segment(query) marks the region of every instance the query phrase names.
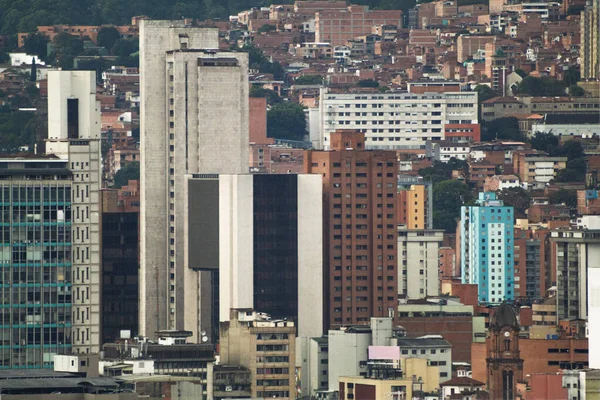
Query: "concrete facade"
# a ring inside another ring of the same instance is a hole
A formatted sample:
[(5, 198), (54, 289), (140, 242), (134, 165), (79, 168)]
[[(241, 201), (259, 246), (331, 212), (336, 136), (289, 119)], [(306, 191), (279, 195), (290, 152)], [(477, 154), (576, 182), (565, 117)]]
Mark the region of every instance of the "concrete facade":
[(242, 365), (250, 370), (252, 382), (251, 386), (252, 398), (267, 398), (274, 397), (282, 399), (295, 399), (295, 344), (296, 330), (293, 322), (267, 319), (265, 316), (251, 310), (231, 310), (231, 316), (229, 321), (220, 323), (220, 350), (221, 362), (225, 364)]
[(211, 305), (206, 303), (208, 297), (202, 295), (202, 291), (211, 291), (211, 273), (187, 270), (184, 266), (184, 213), (185, 175), (196, 173), (247, 173), (248, 147), (248, 60), (246, 53), (218, 52), (218, 29), (205, 29), (185, 26), (183, 21), (157, 21), (143, 20), (140, 28), (141, 162), (140, 256), (140, 335), (151, 336), (160, 329), (187, 329), (196, 334), (201, 328), (193, 321), (186, 322), (185, 299), (197, 299), (200, 310), (210, 310)]
[(399, 262), (398, 291), (398, 295), (411, 299), (417, 299), (439, 295), (440, 290), (439, 271), (439, 257), (438, 252), (443, 240), (443, 230), (414, 230), (398, 229), (398, 258)]
[(96, 73), (91, 71), (51, 71), (48, 75), (48, 109), (49, 119), (46, 152), (68, 160), (68, 166), (73, 175), (71, 207), (72, 213), (72, 263), (73, 283), (71, 289), (73, 296), (72, 351), (76, 353), (94, 353), (100, 351), (100, 306), (101, 268), (100, 233), (101, 205), (100, 192), (101, 170), (100, 137), (100, 106), (95, 97)]
[[(593, 317), (598, 315), (598, 292), (590, 290), (598, 285), (598, 281), (592, 280), (592, 276), (596, 276), (600, 260), (600, 230), (578, 230), (576, 231), (551, 231), (550, 238), (552, 249), (552, 264), (555, 268), (553, 274), (556, 278), (557, 293), (556, 298), (557, 308), (556, 312), (558, 320), (578, 318), (585, 319), (589, 318), (590, 307), (592, 307)], [(597, 329), (597, 318), (590, 319), (590, 334)]]

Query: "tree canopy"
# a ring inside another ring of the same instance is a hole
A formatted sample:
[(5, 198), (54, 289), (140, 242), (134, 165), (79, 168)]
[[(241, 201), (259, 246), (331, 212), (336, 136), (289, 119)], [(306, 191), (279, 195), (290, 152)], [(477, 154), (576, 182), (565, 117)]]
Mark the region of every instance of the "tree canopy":
[(533, 149), (547, 152), (548, 154), (552, 154), (556, 149), (559, 145), (559, 138), (551, 133), (543, 132), (535, 132), (534, 136), (531, 139), (531, 145)]
[(114, 46), (115, 42), (121, 38), (121, 35), (115, 27), (102, 27), (98, 32), (97, 38), (96, 42), (97, 46), (104, 47), (109, 50)]
[(515, 215), (516, 217), (525, 218), (526, 214), (525, 212), (530, 206), (532, 201), (531, 197), (525, 189), (518, 187), (514, 187), (505, 189), (499, 192), (499, 199), (503, 200), (505, 206), (510, 206), (514, 207)]
[(293, 82), (297, 85), (319, 85), (323, 84), (323, 76), (319, 75), (304, 75), (297, 77)]
[(306, 130), (306, 120), (304, 112), (304, 107), (296, 103), (290, 102), (281, 102), (271, 107), (267, 114), (267, 136), (271, 138), (294, 140), (303, 140)]
[(423, 168), (418, 171), (421, 176), (426, 180), (431, 181), (434, 185), (440, 182), (452, 179), (452, 170), (461, 170), (464, 174), (468, 174), (468, 163), (465, 161), (457, 159), (453, 157), (448, 162), (444, 162), (436, 161), (429, 167)]
[(140, 180), (140, 165), (138, 161), (133, 161), (126, 164), (117, 171), (114, 176), (114, 181), (113, 188), (120, 188), (123, 186), (127, 185), (129, 180)]
[(277, 27), (275, 25), (269, 24), (263, 24), (257, 31), (257, 33), (259, 33), (275, 31), (277, 30)]
[[(13, 35), (19, 32), (35, 32), (37, 25), (54, 25), (58, 24), (85, 25), (118, 25), (129, 24), (134, 15), (147, 15), (153, 19), (172, 19), (191, 18), (203, 20), (209, 18), (219, 18), (224, 19), (233, 14), (260, 5), (249, 0), (229, 0), (224, 2), (215, 0), (180, 0), (176, 1), (158, 0), (105, 0), (101, 1), (91, 0), (0, 0), (0, 35)], [(272, 1), (268, 1), (263, 4), (268, 6)]]
[(376, 81), (372, 79), (363, 79), (365, 80), (360, 80), (357, 82), (357, 86), (360, 87), (364, 87), (377, 88), (379, 87), (379, 83)]
[(484, 122), (484, 128), (482, 134), (482, 141), (491, 141), (497, 139), (524, 141), (525, 139), (522, 133), (520, 132), (517, 118), (513, 117), (502, 117), (504, 118), (499, 118), (489, 121)]
[(265, 89), (260, 86), (256, 85), (252, 85), (250, 88), (249, 95), (250, 97), (267, 98), (268, 105), (273, 105), (279, 103), (283, 101), (279, 95), (274, 91), (269, 89)]
[(456, 231), (456, 222), (460, 215), (461, 206), (469, 202), (473, 199), (473, 195), (466, 184), (457, 180), (446, 180), (434, 185), (433, 190), (433, 223), (435, 229), (443, 229), (450, 234)]
[(25, 38), (24, 45), (24, 50), (27, 54), (36, 55), (42, 60), (46, 62), (47, 56), (47, 45), (49, 41), (45, 35), (38, 33), (34, 33), (29, 35)]
[(519, 83), (515, 91), (519, 94), (528, 94), (532, 96), (564, 96), (565, 94), (566, 84), (553, 78), (548, 77), (536, 78), (538, 77), (527, 76)]
[(0, 154), (8, 154), (16, 152), (23, 146), (28, 146), (32, 148), (36, 141), (38, 128), (41, 128), (41, 122), (39, 117), (35, 114), (30, 112), (12, 111), (7, 107), (0, 108), (0, 133)]
[(487, 85), (477, 85), (473, 90), (477, 92), (478, 92), (478, 99), (480, 103), (487, 100), (495, 97), (499, 94)]
[(560, 189), (560, 190), (549, 193), (549, 200), (551, 204), (561, 204), (563, 203), (571, 208), (577, 207), (577, 194), (576, 190), (572, 190)]

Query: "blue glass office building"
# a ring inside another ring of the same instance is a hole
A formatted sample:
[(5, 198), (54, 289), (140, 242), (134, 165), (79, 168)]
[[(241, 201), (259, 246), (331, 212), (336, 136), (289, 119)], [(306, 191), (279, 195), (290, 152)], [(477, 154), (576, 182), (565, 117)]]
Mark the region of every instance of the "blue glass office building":
[(460, 240), (462, 283), (478, 285), (478, 299), (480, 303), (489, 304), (497, 304), (503, 301), (513, 301), (515, 293), (514, 254), (514, 207), (504, 206), (503, 201), (497, 199), (496, 193), (491, 192), (480, 193), (476, 206), (465, 206), (461, 207)]
[(51, 157), (38, 159), (0, 159), (0, 369), (19, 369), (52, 368), (54, 354), (70, 352), (71, 348), (71, 173), (68, 169), (66, 161)]

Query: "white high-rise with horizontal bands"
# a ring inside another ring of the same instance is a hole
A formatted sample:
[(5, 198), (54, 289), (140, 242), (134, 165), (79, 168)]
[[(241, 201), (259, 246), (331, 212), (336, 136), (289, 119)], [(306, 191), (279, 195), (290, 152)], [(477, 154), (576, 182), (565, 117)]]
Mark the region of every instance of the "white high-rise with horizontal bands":
[[(210, 283), (208, 272), (186, 270), (184, 265), (185, 189), (185, 174), (245, 173), (248, 169), (248, 58), (246, 53), (225, 52), (219, 51), (218, 30), (186, 26), (182, 21), (161, 21), (143, 20), (140, 29), (141, 155), (140, 275), (140, 335), (151, 336), (161, 329), (186, 329), (196, 333), (202, 328), (196, 323), (187, 321), (184, 311), (184, 298), (201, 300), (202, 286)], [(204, 316), (198, 316), (190, 321), (201, 321)], [(190, 274), (198, 275), (192, 280)]]
[(445, 140), (444, 128), (446, 124), (478, 124), (478, 92), (455, 92), (418, 94), (398, 92), (374, 93), (332, 93), (325, 89), (321, 89), (319, 110), (320, 132), (320, 139), (312, 141), (325, 150), (330, 149), (330, 133), (340, 129), (358, 130), (365, 133), (365, 149), (400, 150), (424, 150), (427, 142)]

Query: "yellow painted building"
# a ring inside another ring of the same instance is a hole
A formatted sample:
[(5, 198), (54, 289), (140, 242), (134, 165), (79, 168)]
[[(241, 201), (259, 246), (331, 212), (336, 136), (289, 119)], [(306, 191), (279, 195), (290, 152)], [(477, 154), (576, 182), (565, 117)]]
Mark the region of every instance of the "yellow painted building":
[(401, 358), (399, 365), (402, 372), (403, 378), (393, 379), (377, 379), (365, 377), (340, 377), (338, 382), (339, 384), (339, 400), (345, 400), (349, 399), (358, 400), (408, 400), (412, 399), (413, 391), (436, 392), (439, 388), (439, 367), (435, 366), (428, 366), (428, 359), (414, 358)]
[(405, 224), (408, 229), (429, 229), (427, 222), (428, 192), (426, 185), (411, 185), (409, 189), (401, 190), (398, 195), (399, 207), (399, 224)]

